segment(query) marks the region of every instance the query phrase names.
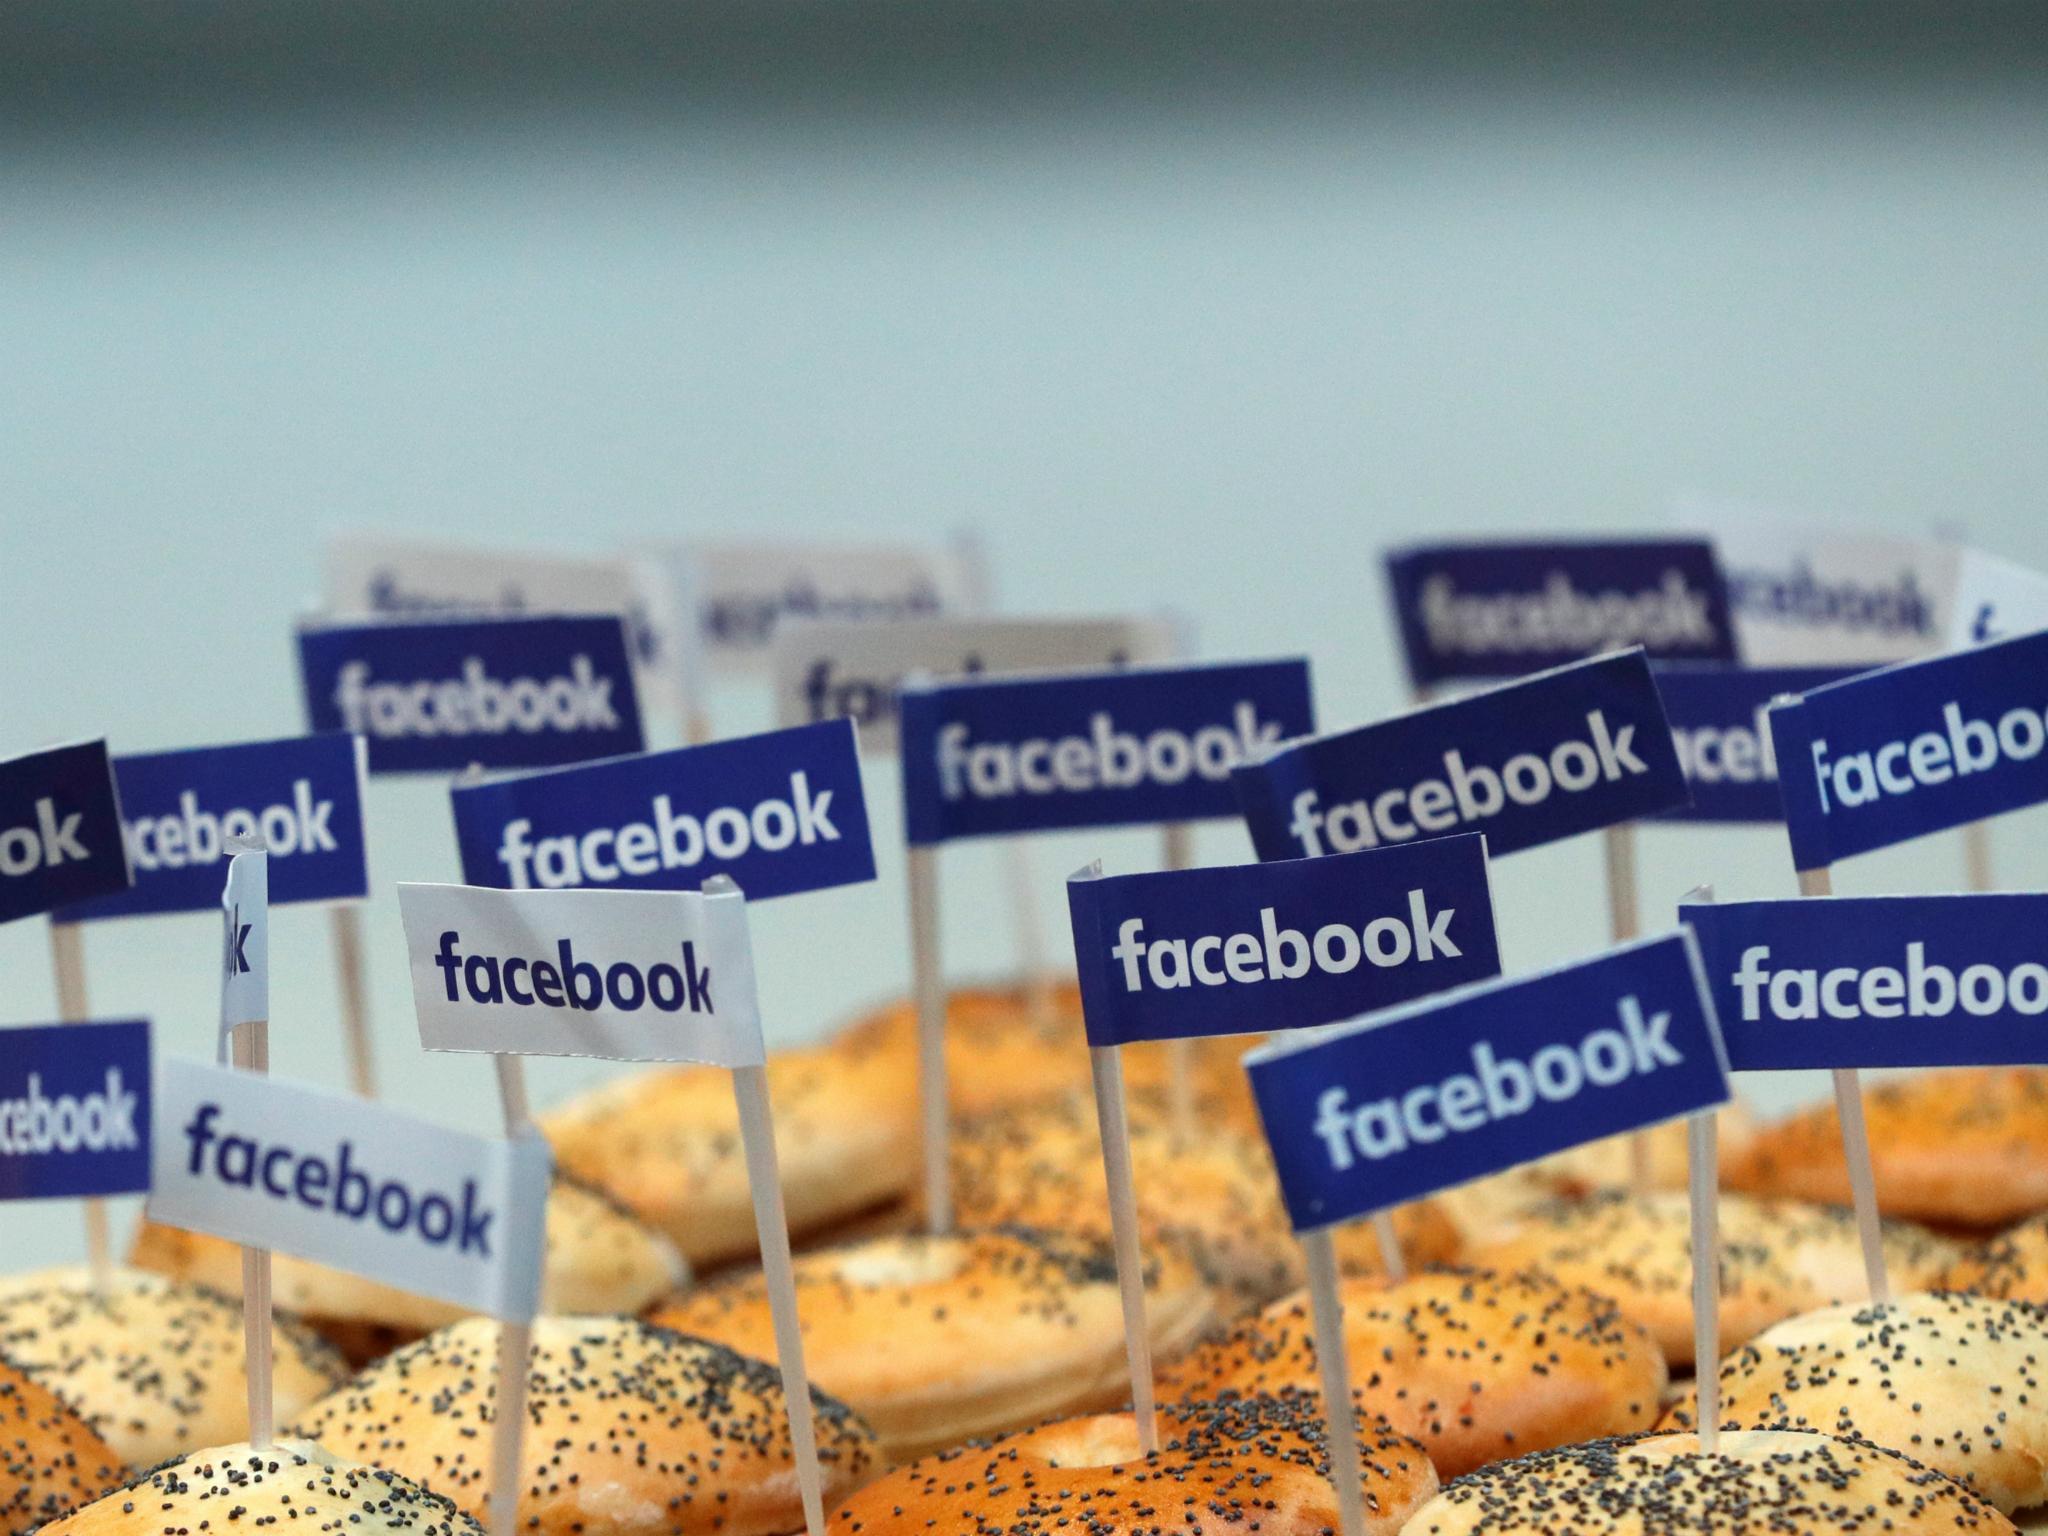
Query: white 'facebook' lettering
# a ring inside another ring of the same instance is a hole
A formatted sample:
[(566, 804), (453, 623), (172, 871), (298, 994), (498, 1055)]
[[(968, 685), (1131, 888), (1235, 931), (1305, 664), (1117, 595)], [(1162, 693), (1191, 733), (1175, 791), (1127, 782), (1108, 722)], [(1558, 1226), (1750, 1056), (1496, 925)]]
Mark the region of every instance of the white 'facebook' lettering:
[(1611, 729), (1603, 711), (1587, 712), (1588, 739), (1573, 738), (1556, 744), (1546, 753), (1521, 753), (1510, 756), (1499, 768), (1466, 763), (1460, 749), (1443, 753), (1445, 775), (1322, 808), (1318, 790), (1304, 789), (1294, 797), (1289, 831), (1308, 856), (1349, 852), (1451, 830), (1498, 815), (1509, 803), (1526, 807), (1543, 803), (1557, 790), (1574, 793), (1650, 771), (1634, 749), (1634, 724)]
[(1489, 1041), (1472, 1047), (1473, 1069), (1352, 1107), (1344, 1086), (1329, 1086), (1318, 1096), (1314, 1133), (1323, 1141), (1332, 1169), (1348, 1172), (1360, 1160), (1375, 1161), (1528, 1112), (1540, 1100), (1553, 1104), (1566, 1102), (1588, 1088), (1609, 1088), (1630, 1078), (1684, 1063), (1683, 1056), (1667, 1037), (1672, 1015), (1663, 1011), (1646, 1015), (1636, 995), (1619, 999), (1620, 1030), (1608, 1027), (1592, 1030), (1574, 1044), (1551, 1044), (1538, 1049), (1526, 1061), (1499, 1057)]
[(1121, 922), (1111, 957), (1122, 965), (1126, 991), (1136, 993), (1148, 983), (1160, 990), (1298, 979), (1313, 969), (1328, 974), (1348, 973), (1364, 962), (1382, 968), (1463, 954), (1448, 932), (1455, 908), (1429, 912), (1423, 891), (1408, 891), (1409, 918), (1381, 917), (1358, 928), (1338, 923), (1322, 925), (1311, 938), (1298, 929), (1279, 926), (1272, 906), (1260, 909), (1260, 932), (1150, 940), (1143, 938), (1144, 919), (1132, 917)]

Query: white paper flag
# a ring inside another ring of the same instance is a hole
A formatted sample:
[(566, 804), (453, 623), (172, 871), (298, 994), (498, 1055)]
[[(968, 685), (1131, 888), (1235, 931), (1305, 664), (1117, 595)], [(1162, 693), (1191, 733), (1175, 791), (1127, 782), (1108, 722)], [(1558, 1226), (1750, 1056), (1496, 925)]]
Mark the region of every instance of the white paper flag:
[(1727, 581), (1741, 660), (1748, 666), (1870, 666), (1932, 655), (1945, 647), (1956, 578), (1956, 549), (1933, 539), (1876, 536), (1812, 526), (1771, 511), (1696, 498), (1681, 499), (1674, 515), (1683, 527), (1712, 536)]
[(779, 626), (772, 649), (777, 723), (789, 727), (843, 716), (857, 720), (863, 753), (893, 753), (896, 749), (896, 694), (904, 679), (920, 673), (936, 681), (971, 676), (1162, 664), (1179, 654), (1175, 625), (1166, 618), (977, 618), (969, 617), (875, 623), (798, 621)]
[(464, 886), (401, 883), (399, 890), (422, 1045), (433, 1050), (700, 1062), (728, 1068), (765, 1062), (743, 896), (677, 892), (585, 889), (508, 891)]
[(1964, 549), (1961, 553), (1955, 599), (1949, 627), (1948, 644), (1952, 650), (2010, 638), (2048, 627), (2048, 575), (1980, 550)]
[(867, 622), (966, 615), (981, 611), (983, 580), (975, 555), (966, 545), (874, 545), (763, 541), (694, 541), (665, 551), (690, 567), (689, 580), (698, 606), (699, 640), (704, 660), (715, 672), (759, 678), (768, 672), (773, 636), (782, 622), (796, 620)]
[(174, 1056), (159, 1058), (152, 1121), (152, 1189), (146, 1210), (154, 1220), (298, 1256), (511, 1321), (531, 1320), (538, 1303), (551, 1154), (537, 1133), (511, 1141), (472, 1136), (433, 1125), (379, 1102), (285, 1082)]
[(236, 1027), (269, 1018), (268, 987), (268, 853), (246, 849), (232, 855), (222, 899), (223, 927), (220, 1033), (223, 1052), (228, 1033)]

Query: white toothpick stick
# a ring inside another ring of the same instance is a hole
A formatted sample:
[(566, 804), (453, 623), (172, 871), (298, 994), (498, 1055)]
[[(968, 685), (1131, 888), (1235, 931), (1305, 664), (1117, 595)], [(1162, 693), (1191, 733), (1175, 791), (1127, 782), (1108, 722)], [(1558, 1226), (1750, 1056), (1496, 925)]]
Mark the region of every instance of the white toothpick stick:
[(1966, 889), (1976, 893), (1988, 893), (1995, 889), (1989, 821), (1978, 821), (1966, 825), (1963, 830), (1963, 841), (1966, 875)]
[(1702, 1452), (1713, 1454), (1718, 1450), (1719, 1278), (1717, 1134), (1714, 1113), (1707, 1111), (1687, 1117), (1689, 1208), (1690, 1212), (1698, 1434)]
[(825, 1527), (813, 1408), (803, 1350), (788, 1229), (778, 1171), (765, 1069), (757, 1065), (734, 1068), (732, 1078), (756, 1219), (756, 1226), (785, 1396), (807, 1536), (823, 1536)]
[(1374, 1212), (1370, 1219), (1380, 1253), (1382, 1270), (1390, 1281), (1397, 1284), (1408, 1279), (1408, 1269), (1391, 1210)]
[[(62, 923), (50, 921), (50, 939), (54, 982), (60, 1022), (84, 1023), (89, 1017), (82, 925)], [(90, 1280), (93, 1290), (104, 1292), (110, 1284), (112, 1271), (110, 1226), (105, 1201), (96, 1197), (82, 1201)]]
[(948, 1140), (948, 1091), (945, 1053), (946, 999), (940, 951), (936, 847), (911, 847), (907, 858), (913, 974), (913, 994), (917, 1017), (921, 1133), (927, 1230), (938, 1236), (953, 1228)]
[(1002, 851), (1013, 925), (1016, 934), (1019, 975), (1029, 1017), (1036, 1029), (1050, 1028), (1056, 1011), (1056, 998), (1044, 930), (1035, 900), (1036, 880), (1029, 845), (1019, 838), (1006, 841)]
[[(1185, 1141), (1192, 1139), (1196, 1128), (1195, 1099), (1195, 1042), (1187, 1038), (1176, 1038), (1167, 1042), (1169, 1122), (1176, 1138)], [(1168, 823), (1162, 827), (1162, 867), (1170, 872), (1193, 868), (1192, 827), (1186, 823)]]
[(1330, 1475), (1338, 1500), (1340, 1536), (1364, 1536), (1363, 1471), (1358, 1445), (1337, 1263), (1328, 1231), (1315, 1231), (1299, 1237), (1304, 1252), (1318, 1362), (1325, 1408)]
[[(1871, 1303), (1881, 1305), (1890, 1302), (1890, 1292), (1882, 1245), (1882, 1232), (1869, 1144), (1864, 1118), (1859, 1072), (1853, 1068), (1836, 1068), (1831, 1075)], [(1831, 867), (1825, 866), (1797, 872), (1801, 897), (1826, 897), (1832, 895)]]
[[(245, 1343), (245, 1373), (250, 1445), (260, 1451), (268, 1448), (274, 1440), (272, 1264), (269, 1250), (245, 1245), (241, 1248), (242, 1297)], [(268, 1021), (259, 1019), (235, 1027), (232, 1038), (234, 1066), (259, 1076), (268, 1076)]]
[(330, 909), (330, 934), (338, 982), (344, 1048), (352, 1091), (362, 1098), (376, 1098), (378, 1093), (373, 1044), (368, 1015), (366, 957), (360, 905), (345, 902)]
[[(513, 1536), (517, 1529), (532, 1336), (530, 1323), (500, 1321), (489, 1508), (491, 1536)], [(494, 1060), (506, 1136), (517, 1137), (533, 1130), (522, 1059), (511, 1055), (495, 1055)]]
[(1139, 1228), (1120, 1060), (1116, 1046), (1090, 1048), (1090, 1062), (1109, 1200), (1114, 1247), (1121, 1297), (1133, 1406), (1141, 1454), (1150, 1454), (1159, 1447)]
[[(781, 1187), (770, 1099), (763, 1065), (734, 1067), (731, 1074), (780, 1369), (807, 1536), (824, 1536), (825, 1525), (814, 1416), (803, 1347), (785, 1205)], [(738, 895), (740, 888), (730, 876), (718, 875), (703, 882), (705, 896)]]
[[(1637, 938), (1640, 930), (1635, 824), (1623, 823), (1603, 828), (1603, 845), (1612, 943), (1619, 945)], [(1650, 1194), (1652, 1183), (1652, 1146), (1648, 1132), (1637, 1131), (1629, 1136), (1630, 1190), (1639, 1197)]]

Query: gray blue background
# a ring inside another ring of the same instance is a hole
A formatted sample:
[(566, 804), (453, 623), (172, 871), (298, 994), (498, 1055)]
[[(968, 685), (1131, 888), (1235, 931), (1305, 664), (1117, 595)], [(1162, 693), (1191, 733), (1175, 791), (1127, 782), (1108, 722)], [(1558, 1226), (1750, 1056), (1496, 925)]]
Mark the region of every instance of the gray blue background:
[[(148, 6), (84, 0), (0, 12), (0, 726), (5, 751), (102, 730), (127, 752), (282, 733), (300, 722), (288, 618), (314, 592), (320, 539), (362, 525), (594, 549), (631, 537), (709, 533), (935, 537), (966, 523), (984, 529), (1002, 600), (1017, 610), (1186, 609), (1209, 656), (1310, 653), (1325, 720), (1365, 720), (1403, 700), (1376, 564), (1382, 544), (1457, 531), (1617, 530), (1661, 521), (1674, 493), (1699, 490), (1911, 532), (1948, 525), (2009, 556), (2048, 566), (2048, 110), (2048, 23), (2030, 6), (1640, 7), (884, 4)], [(756, 914), (764, 1003), (780, 1039), (806, 1039), (907, 980), (894, 769), (870, 777), (883, 876), (876, 886), (774, 904)], [(173, 1048), (209, 1050), (217, 934), (204, 917), (96, 928), (87, 939), (96, 1011), (153, 1015)], [(1510, 972), (1586, 951), (1607, 931), (1594, 839), (1498, 865), (1502, 949)], [(367, 912), (385, 1077), (401, 1102), (473, 1127), (495, 1114), (488, 1069), (414, 1047), (396, 904), (387, 894)], [(1790, 892), (1783, 839), (1766, 831), (1652, 827), (1641, 836), (1650, 920), (1701, 879), (1734, 896)], [(325, 921), (280, 914), (273, 949), (276, 1071), (340, 1080)], [(444, 793), (425, 781), (372, 786), (377, 882), (456, 874)], [(963, 976), (1001, 968), (1012, 954), (996, 858), (979, 846), (944, 855), (948, 961)], [(1157, 840), (1119, 834), (1052, 839), (1037, 852), (1043, 924), (1065, 946), (1060, 874), (1099, 854), (1111, 870), (1145, 867)], [(1961, 878), (1953, 837), (1847, 865), (1844, 891), (1934, 890)], [(52, 1015), (44, 926), (0, 929), (6, 1019)], [(78, 1255), (71, 1212), (12, 1208), (0, 1220), (16, 1263)], [(2016, 887), (2048, 881), (2041, 812), (2000, 824), (1999, 873)], [(713, 700), (722, 729), (766, 725), (765, 699), (740, 689)], [(547, 1062), (533, 1074), (543, 1102), (610, 1068)], [(1198, 839), (1204, 859), (1242, 857), (1242, 833), (1218, 826)], [(1795, 1078), (1759, 1090), (1772, 1103), (1819, 1087)]]

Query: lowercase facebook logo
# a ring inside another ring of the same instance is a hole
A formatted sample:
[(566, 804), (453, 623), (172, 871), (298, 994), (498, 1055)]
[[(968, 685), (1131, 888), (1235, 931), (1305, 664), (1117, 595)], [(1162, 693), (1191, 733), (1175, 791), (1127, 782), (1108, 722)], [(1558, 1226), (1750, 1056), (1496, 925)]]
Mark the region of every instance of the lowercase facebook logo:
[(422, 1043), (427, 1049), (694, 1061), (723, 1066), (759, 1065), (765, 1060), (742, 895), (645, 891), (498, 891), (473, 887), (401, 884), (399, 891)]
[(303, 629), (299, 636), (302, 682), (313, 729), (354, 731), (367, 737), (371, 772), (460, 771), (473, 763), (496, 768), (547, 767), (641, 751), (645, 740), (621, 619), (614, 616), (469, 619), (430, 622), (354, 624)]
[(1816, 688), (1854, 674), (1843, 668), (1773, 668), (1657, 663), (1652, 668), (1692, 803), (1665, 813), (1672, 820), (1731, 823), (1780, 822), (1783, 817), (1778, 765), (1766, 717), (1770, 704), (1780, 696)]
[(2048, 894), (1974, 894), (1907, 897), (1801, 899), (1682, 905), (1680, 917), (1696, 933), (1734, 1070), (2040, 1063), (2048, 1058)]
[(464, 878), (471, 885), (537, 890), (600, 886), (622, 889), (696, 889), (714, 875), (730, 875), (750, 899), (772, 897), (871, 880), (875, 871), (853, 723), (842, 720), (453, 789), (451, 793)]
[(1068, 895), (1089, 1042), (1100, 1047), (1142, 1040), (1244, 1032), (1252, 1019), (1265, 1031), (1329, 1023), (1497, 975), (1500, 969), (1482, 837), (1468, 834), (1407, 846), (1318, 859), (1069, 880)]
[(1636, 943), (1534, 978), (1476, 985), (1445, 998), (1258, 1048), (1245, 1059), (1292, 1223), (1299, 1230), (1322, 1228), (1586, 1142), (1724, 1104), (1729, 1095), (1718, 1033), (1691, 935), (1683, 932)]
[(1418, 688), (1445, 681), (1512, 677), (1634, 645), (1661, 659), (1732, 661), (1736, 658), (1726, 588), (1710, 544), (1698, 539), (1669, 539), (1637, 542), (1583, 541), (1448, 544), (1393, 551), (1385, 559), (1412, 680)]
[(131, 878), (122, 840), (119, 803), (105, 741), (92, 741), (0, 760), (0, 922), (49, 911), (78, 901), (126, 889)]
[(64, 910), (60, 920), (74, 921), (211, 909), (217, 904), (233, 839), (261, 838), (271, 858), (271, 901), (278, 904), (363, 899), (369, 892), (362, 786), (362, 740), (343, 731), (320, 735), (119, 757), (112, 764), (120, 793), (122, 835), (136, 882), (127, 891)]
[(446, 1130), (379, 1103), (169, 1055), (160, 1065), (150, 1151), (152, 1219), (321, 1262), (407, 1290), (515, 1321), (531, 1319), (537, 1306), (550, 1156), (537, 1134), (499, 1141)]
[(1496, 856), (1672, 808), (1688, 798), (1674, 743), (1643, 652), (1635, 650), (1580, 663), (1353, 730), (1299, 742), (1237, 771), (1236, 784), (1255, 848), (1264, 860), (1358, 851), (1460, 831), (1482, 831)]
[(907, 688), (899, 704), (907, 833), (912, 844), (1063, 828), (1182, 821), (1229, 815), (1235, 808), (1229, 780), (1234, 767), (1314, 728), (1306, 660), (1164, 668), (1141, 668)]
[(143, 1020), (0, 1029), (0, 1200), (120, 1195), (150, 1188), (151, 1047), (148, 1024)]
[(2040, 802), (2048, 796), (2048, 694), (2039, 681), (2048, 674), (2048, 630), (1972, 649), (1873, 671), (1813, 691), (1769, 710), (1794, 861), (1801, 870)]

